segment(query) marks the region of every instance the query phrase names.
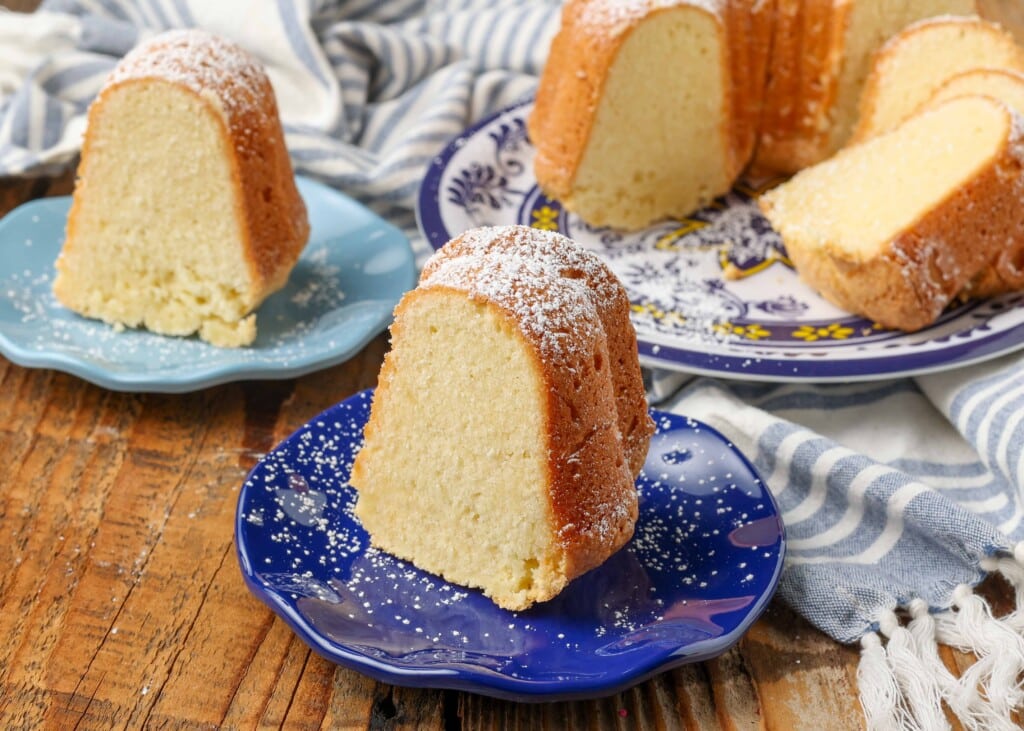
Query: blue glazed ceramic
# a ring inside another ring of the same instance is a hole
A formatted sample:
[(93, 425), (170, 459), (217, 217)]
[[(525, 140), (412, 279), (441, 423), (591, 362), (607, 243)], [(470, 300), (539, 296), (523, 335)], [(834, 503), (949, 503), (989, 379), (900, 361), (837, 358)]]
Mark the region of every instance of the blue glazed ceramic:
[(711, 658), (731, 647), (762, 612), (777, 586), (784, 555), (784, 530), (773, 497), (748, 461), (717, 432), (699, 422), (652, 411), (658, 428), (638, 484), (640, 517), (632, 541), (603, 565), (576, 580), (557, 598), (519, 613), (501, 609), (477, 591), (456, 586), (370, 547), (367, 535), (353, 516), (355, 493), (346, 483), (353, 458), (360, 446), (373, 392), (365, 391), (318, 415), (270, 453), (252, 470), (241, 490), (236, 519), (236, 542), (242, 571), (249, 588), (322, 656), (390, 684), (459, 689), (514, 700), (562, 700), (612, 694), (677, 665)]
[(0, 221), (0, 353), (14, 362), (27, 367), (57, 368), (116, 391), (185, 392), (233, 380), (289, 378), (339, 363), (352, 356), (389, 324), (393, 308), (403, 293), (415, 285), (416, 272), (412, 253), (405, 235), (350, 198), (322, 184), (299, 177), (296, 182), (309, 211), (311, 237), (285, 288), (268, 298), (258, 310), (258, 337), (250, 348), (220, 349), (194, 338), (165, 337), (142, 330), (115, 331), (100, 321), (85, 319), (63, 308), (51, 294), (55, 260), (63, 242), (70, 197), (40, 199), (21, 206)]
[(622, 281), (630, 297), (642, 364), (647, 366), (751, 380), (824, 381), (868, 380), (946, 370), (1001, 355), (1024, 345), (1024, 296), (1017, 294), (951, 308), (931, 327), (914, 334), (886, 330), (832, 306), (799, 280), (788, 258), (781, 240), (757, 207), (757, 197), (776, 180), (746, 181), (708, 207), (682, 220), (669, 220), (635, 232), (592, 227), (543, 194), (533, 176), (534, 151), (524, 125), (533, 103), (526, 102), (488, 117), (455, 139), (431, 164), (421, 186), (417, 211), (420, 228), (435, 249), (462, 231), (478, 226), (520, 224), (563, 233), (601, 256)]

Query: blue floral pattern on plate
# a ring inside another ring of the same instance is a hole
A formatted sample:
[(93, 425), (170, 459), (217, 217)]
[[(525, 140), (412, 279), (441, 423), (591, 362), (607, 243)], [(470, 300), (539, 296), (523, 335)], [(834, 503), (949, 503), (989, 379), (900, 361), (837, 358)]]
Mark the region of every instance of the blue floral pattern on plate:
[(800, 281), (778, 236), (757, 208), (757, 197), (776, 180), (745, 181), (707, 207), (680, 221), (666, 221), (632, 233), (590, 226), (538, 189), (532, 170), (534, 152), (524, 125), (533, 103), (528, 101), (485, 119), (457, 138), (432, 162), (421, 187), (417, 211), (421, 230), (436, 249), (469, 227), (517, 223), (564, 233), (600, 255), (622, 280), (630, 296), (641, 359), (645, 365), (738, 378), (805, 381), (864, 380), (943, 370), (994, 357), (1024, 345), (1024, 296), (1013, 295), (951, 307), (933, 326), (913, 334), (887, 330), (832, 306)]
[(258, 337), (251, 347), (233, 349), (217, 348), (195, 338), (165, 337), (142, 330), (117, 331), (100, 321), (83, 318), (62, 307), (51, 294), (54, 263), (62, 244), (70, 197), (37, 199), (15, 209), (0, 221), (0, 293), (0, 353), (19, 365), (63, 370), (110, 389), (132, 391), (185, 392), (229, 381), (256, 378), (289, 378), (345, 361), (388, 325), (394, 307), (401, 295), (415, 284), (416, 272), (412, 252), (404, 234), (352, 199), (320, 183), (299, 176), (296, 183), (307, 206), (311, 227), (310, 239), (286, 286), (266, 300), (257, 311)]
[(270, 453), (252, 470), (241, 490), (236, 517), (236, 542), (242, 571), (249, 588), (322, 656), (388, 683), (421, 687), (455, 688), (515, 700), (562, 700), (614, 693), (679, 664), (707, 659), (730, 648), (762, 612), (776, 588), (784, 557), (784, 531), (774, 499), (746, 458), (711, 427), (674, 415), (652, 411), (658, 429), (639, 480), (640, 516), (632, 541), (600, 567), (577, 579), (557, 598), (522, 612), (504, 611), (475, 590), (458, 587), (373, 548), (352, 512), (356, 495), (347, 483), (352, 461), (360, 446), (373, 392), (365, 390), (315, 417)]

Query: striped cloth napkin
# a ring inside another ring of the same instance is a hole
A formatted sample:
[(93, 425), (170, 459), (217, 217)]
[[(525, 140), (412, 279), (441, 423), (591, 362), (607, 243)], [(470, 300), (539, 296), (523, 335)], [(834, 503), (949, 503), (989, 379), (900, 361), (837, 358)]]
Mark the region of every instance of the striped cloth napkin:
[[(1024, 378), (1021, 355), (1013, 355), (985, 364), (916, 379), (830, 386), (749, 384), (701, 378), (681, 384), (677, 374), (651, 374), (652, 398), (663, 408), (704, 420), (726, 434), (755, 462), (779, 500), (789, 537), (789, 553), (779, 592), (784, 600), (834, 640), (863, 646), (859, 682), (866, 718), (872, 728), (948, 729), (943, 703), (970, 729), (1015, 729), (1009, 714), (1024, 705)], [(144, 36), (172, 27), (202, 27), (240, 42), (263, 61), (275, 86), (296, 171), (335, 185), (405, 229), (422, 264), (431, 250), (417, 231), (412, 207), (425, 166), (447, 141), (473, 121), (532, 93), (558, 19), (558, 5), (528, 0), (374, 1), (282, 0), (260, 2), (179, 0), (48, 0), (36, 15), (0, 14), (0, 175), (46, 174), (70, 164), (78, 148), (86, 108), (115, 61)], [(1017, 610), (999, 618), (972, 588), (991, 571), (1001, 573), (1017, 591)], [(953, 678), (936, 653), (941, 642), (975, 653), (978, 659), (961, 678)]]

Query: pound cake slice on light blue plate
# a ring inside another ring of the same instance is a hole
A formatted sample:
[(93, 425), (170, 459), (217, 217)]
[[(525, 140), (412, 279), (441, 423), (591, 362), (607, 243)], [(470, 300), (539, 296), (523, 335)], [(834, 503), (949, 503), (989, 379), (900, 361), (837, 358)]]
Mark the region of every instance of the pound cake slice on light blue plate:
[(285, 144), (273, 90), (263, 68), (239, 46), (200, 30), (177, 30), (156, 36), (137, 47), (118, 64), (90, 108), (75, 191), (53, 289), (58, 300), (69, 309), (120, 327), (143, 327), (160, 334), (183, 336), (194, 334), (219, 347), (248, 345), (256, 338), (256, 307), (285, 283), (310, 234), (306, 210), (297, 189)]

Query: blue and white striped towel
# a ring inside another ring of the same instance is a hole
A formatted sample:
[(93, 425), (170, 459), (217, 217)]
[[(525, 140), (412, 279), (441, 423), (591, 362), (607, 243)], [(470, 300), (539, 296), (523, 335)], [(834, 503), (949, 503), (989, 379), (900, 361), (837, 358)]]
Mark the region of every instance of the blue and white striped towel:
[[(991, 363), (918, 379), (847, 385), (755, 385), (699, 379), (684, 385), (660, 406), (707, 421), (734, 440), (756, 463), (779, 499), (791, 544), (780, 595), (808, 620), (841, 643), (862, 643), (860, 686), (867, 719), (876, 728), (949, 728), (941, 709), (943, 701), (970, 729), (1012, 728), (1010, 710), (1024, 706), (1024, 376), (1019, 355)], [(267, 0), (260, 2), (177, 0), (49, 0), (32, 16), (0, 14), (0, 175), (42, 174), (69, 163), (77, 150), (86, 107), (117, 58), (143, 36), (171, 27), (200, 26), (240, 42), (265, 62), (277, 93), (296, 170), (339, 187), (406, 229), (422, 262), (430, 251), (414, 227), (413, 201), (426, 164), (452, 136), (480, 117), (531, 93), (557, 23), (558, 5), (528, 0), (393, 1)], [(1017, 590), (1017, 611), (998, 619), (971, 588), (993, 570), (1002, 573)], [(975, 652), (979, 658), (961, 680), (952, 677), (937, 656), (938, 641)]]
[[(789, 552), (779, 594), (802, 615), (839, 642), (862, 642), (861, 695), (872, 728), (949, 728), (937, 701), (941, 697), (970, 729), (1018, 728), (1010, 719), (1011, 708), (1021, 708), (1024, 661), (1024, 493), (1024, 355), (1010, 355), (982, 365), (914, 379), (827, 386), (729, 383), (704, 378), (687, 385), (666, 404), (670, 409), (706, 421), (731, 437), (759, 468), (777, 498), (787, 530)], [(1001, 572), (1017, 591), (1017, 611), (999, 620), (970, 588), (991, 571)], [(979, 654), (973, 673), (958, 682), (945, 670), (935, 651), (936, 640)]]
[(295, 170), (335, 186), (356, 197), (406, 232), (421, 264), (432, 251), (417, 231), (412, 207), (426, 164), (447, 142), (477, 118), (531, 95), (558, 22), (558, 4), (521, 0), (395, 0), (389, 1), (271, 0), (204, 2), (193, 0), (46, 0), (37, 14), (0, 13), (0, 175), (50, 173), (74, 158), (83, 131), (85, 110), (115, 62), (141, 38), (172, 27), (201, 27), (240, 43), (263, 62), (274, 85)]

